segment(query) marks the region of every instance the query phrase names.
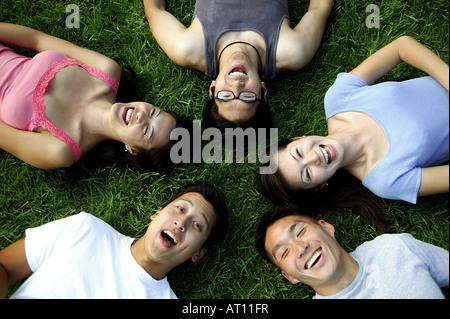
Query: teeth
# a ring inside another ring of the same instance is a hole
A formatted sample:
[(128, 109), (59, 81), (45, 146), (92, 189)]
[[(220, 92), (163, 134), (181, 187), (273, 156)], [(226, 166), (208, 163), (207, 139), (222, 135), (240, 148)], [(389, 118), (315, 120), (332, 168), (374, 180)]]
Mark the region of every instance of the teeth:
[(246, 74), (241, 72), (232, 72), (228, 74), (231, 76), (246, 76)]
[(325, 146), (321, 145), (320, 148), (321, 151), (324, 157), (327, 164), (329, 164), (333, 161), (334, 157), (334, 155), (333, 157), (334, 152), (331, 147), (327, 145)]
[(163, 231), (164, 234), (172, 239), (172, 242), (175, 244), (177, 244), (178, 241), (177, 240), (175, 234), (171, 233), (173, 232), (167, 231)]
[(132, 112), (133, 114), (133, 109), (129, 109), (126, 114), (125, 118), (125, 122), (128, 126), (128, 124), (131, 118)]
[(322, 147), (320, 147), (320, 149), (325, 159), (325, 161), (328, 165), (329, 163), (329, 159), (328, 152)]
[(320, 249), (316, 251), (308, 261), (306, 264), (305, 268), (308, 269), (316, 262), (321, 255), (322, 254), (322, 250)]

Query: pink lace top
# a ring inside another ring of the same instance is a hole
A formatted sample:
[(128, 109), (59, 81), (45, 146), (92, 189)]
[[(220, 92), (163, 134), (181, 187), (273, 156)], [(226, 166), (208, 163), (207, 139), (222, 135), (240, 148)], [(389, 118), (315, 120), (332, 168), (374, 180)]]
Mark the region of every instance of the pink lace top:
[(118, 87), (119, 85), (117, 81), (107, 73), (97, 68), (83, 64), (73, 59), (69, 59), (55, 62), (44, 74), (40, 79), (33, 93), (33, 104), (35, 115), (35, 117), (27, 122), (24, 129), (28, 131), (32, 131), (38, 127), (43, 127), (68, 145), (73, 151), (76, 157), (77, 162), (81, 156), (81, 151), (77, 143), (67, 134), (57, 126), (48, 120), (45, 113), (45, 107), (43, 103), (43, 99), (47, 86), (59, 70), (70, 65), (77, 65), (84, 68), (88, 73), (106, 83), (117, 93)]
[(42, 127), (50, 132), (68, 145), (73, 151), (77, 161), (81, 156), (81, 150), (78, 144), (66, 133), (53, 123), (46, 118), (45, 107), (43, 101), (47, 86), (56, 74), (63, 68), (72, 65), (77, 65), (83, 68), (91, 75), (101, 80), (112, 88), (117, 93), (119, 83), (107, 73), (99, 69), (68, 58), (64, 55), (56, 51), (48, 51), (40, 52), (32, 58), (30, 58), (19, 55), (12, 50), (0, 44), (0, 121), (16, 128), (25, 130), (32, 131), (38, 127)]

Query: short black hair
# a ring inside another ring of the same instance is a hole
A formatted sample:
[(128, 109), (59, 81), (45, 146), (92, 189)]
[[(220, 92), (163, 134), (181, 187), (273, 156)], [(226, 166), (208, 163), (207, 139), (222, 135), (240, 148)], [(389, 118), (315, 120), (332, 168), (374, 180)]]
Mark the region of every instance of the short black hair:
[[(244, 121), (235, 121), (233, 122), (226, 119), (219, 115), (218, 107), (215, 99), (209, 99), (205, 106), (203, 110), (203, 125), (205, 129), (210, 127), (214, 127), (219, 129), (223, 134), (226, 128), (231, 128), (233, 129), (239, 127), (243, 129), (251, 127), (256, 129), (259, 128), (269, 128), (273, 127), (273, 123), (271, 114), (269, 106), (266, 100), (262, 98), (257, 106), (255, 114), (249, 119)], [(264, 90), (262, 87), (261, 92), (261, 96), (264, 96)]]
[(183, 187), (165, 204), (161, 207), (163, 208), (183, 195), (192, 192), (201, 194), (212, 206), (217, 217), (217, 220), (212, 229), (208, 238), (203, 245), (204, 248), (208, 248), (222, 241), (228, 228), (228, 219), (229, 217), (228, 210), (225, 199), (219, 188), (205, 181), (197, 181)]

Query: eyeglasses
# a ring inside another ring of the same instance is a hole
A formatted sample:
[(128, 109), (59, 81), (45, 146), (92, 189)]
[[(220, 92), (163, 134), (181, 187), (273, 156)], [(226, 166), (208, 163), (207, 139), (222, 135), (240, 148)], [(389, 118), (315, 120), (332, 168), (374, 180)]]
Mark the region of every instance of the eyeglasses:
[(222, 90), (218, 92), (216, 97), (213, 98), (215, 99), (219, 99), (223, 101), (230, 101), (234, 99), (238, 99), (248, 103), (259, 100), (261, 99), (257, 98), (256, 93), (252, 92), (241, 92), (237, 98), (234, 93), (234, 92), (226, 90)]

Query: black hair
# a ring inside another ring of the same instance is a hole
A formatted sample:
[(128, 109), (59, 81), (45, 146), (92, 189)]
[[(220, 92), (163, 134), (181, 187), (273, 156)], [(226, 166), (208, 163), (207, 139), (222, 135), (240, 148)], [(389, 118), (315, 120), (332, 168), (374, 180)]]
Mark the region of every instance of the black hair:
[[(249, 119), (244, 121), (235, 121), (233, 122), (226, 119), (219, 115), (218, 107), (215, 99), (209, 99), (203, 110), (203, 124), (204, 128), (213, 127), (217, 127), (223, 134), (226, 128), (235, 128), (239, 127), (245, 130), (245, 129), (250, 127), (255, 128), (269, 128), (273, 127), (273, 122), (268, 103), (263, 97), (257, 106), (255, 114)], [(264, 90), (262, 87), (261, 92), (261, 96), (264, 96)]]
[(201, 194), (204, 198), (207, 201), (211, 204), (217, 217), (217, 220), (212, 229), (208, 238), (203, 245), (204, 248), (208, 248), (222, 241), (228, 228), (228, 219), (229, 217), (228, 210), (225, 199), (219, 188), (205, 181), (197, 181), (188, 185), (187, 185), (182, 188), (168, 201), (161, 207), (163, 208), (183, 195), (192, 192)]

